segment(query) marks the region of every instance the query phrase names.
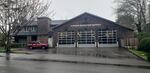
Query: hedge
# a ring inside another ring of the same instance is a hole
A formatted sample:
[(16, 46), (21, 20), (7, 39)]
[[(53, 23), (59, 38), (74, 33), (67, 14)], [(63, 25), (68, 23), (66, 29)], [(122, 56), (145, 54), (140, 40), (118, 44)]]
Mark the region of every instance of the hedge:
[(138, 50), (148, 52), (150, 52), (150, 37), (146, 37), (148, 38), (143, 38), (140, 42), (140, 44), (138, 48)]
[(11, 43), (11, 48), (25, 48), (26, 46), (26, 44), (17, 43), (13, 43), (12, 45)]

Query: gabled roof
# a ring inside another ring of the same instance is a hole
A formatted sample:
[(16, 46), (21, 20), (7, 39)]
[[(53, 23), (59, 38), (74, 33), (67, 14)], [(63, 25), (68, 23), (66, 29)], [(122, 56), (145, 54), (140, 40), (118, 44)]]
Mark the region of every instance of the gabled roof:
[(33, 22), (27, 25), (28, 26), (37, 26), (37, 21), (33, 21)]
[(51, 25), (59, 25), (64, 23), (68, 21), (69, 20), (52, 20), (51, 23)]
[(125, 27), (114, 22), (109, 20), (95, 15), (85, 12), (85, 13), (78, 15), (78, 16), (71, 19), (62, 24), (61, 24), (53, 28), (56, 29), (61, 26), (76, 19), (80, 17), (81, 16), (86, 15), (94, 17), (105, 21), (119, 26), (126, 29), (131, 30), (133, 31), (134, 30), (127, 27)]

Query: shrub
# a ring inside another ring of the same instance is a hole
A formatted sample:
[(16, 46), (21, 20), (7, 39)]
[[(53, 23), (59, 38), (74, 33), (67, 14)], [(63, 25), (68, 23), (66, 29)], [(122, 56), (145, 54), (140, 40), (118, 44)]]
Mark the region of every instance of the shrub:
[(11, 48), (19, 48), (19, 44), (11, 44)]
[(148, 53), (147, 55), (147, 59), (150, 63), (150, 53)]
[(26, 44), (14, 43), (12, 45), (11, 43), (11, 48), (22, 48), (26, 47)]
[(148, 52), (150, 52), (150, 37), (146, 38), (145, 38), (140, 41), (140, 46), (139, 44), (138, 50)]

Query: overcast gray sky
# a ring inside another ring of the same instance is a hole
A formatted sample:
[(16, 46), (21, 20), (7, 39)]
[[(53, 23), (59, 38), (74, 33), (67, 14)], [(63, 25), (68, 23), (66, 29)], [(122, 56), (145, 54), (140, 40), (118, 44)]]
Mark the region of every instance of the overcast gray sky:
[(115, 0), (52, 0), (52, 6), (51, 8), (57, 13), (51, 18), (56, 20), (63, 19), (69, 19), (74, 17), (82, 13), (87, 12), (91, 13), (110, 20), (115, 21), (115, 16), (114, 11), (113, 9), (115, 4), (112, 2)]

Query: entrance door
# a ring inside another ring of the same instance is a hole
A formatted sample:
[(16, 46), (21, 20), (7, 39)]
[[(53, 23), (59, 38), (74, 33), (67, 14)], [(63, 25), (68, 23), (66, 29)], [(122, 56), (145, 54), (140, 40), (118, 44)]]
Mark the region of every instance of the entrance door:
[(57, 46), (60, 47), (75, 47), (75, 32), (58, 32), (58, 42)]
[(97, 46), (102, 47), (118, 47), (117, 35), (117, 31), (115, 30), (100, 30), (99, 32), (98, 30), (98, 35), (99, 45)]
[(95, 32), (93, 31), (81, 31), (77, 33), (78, 37), (78, 47), (95, 47)]

